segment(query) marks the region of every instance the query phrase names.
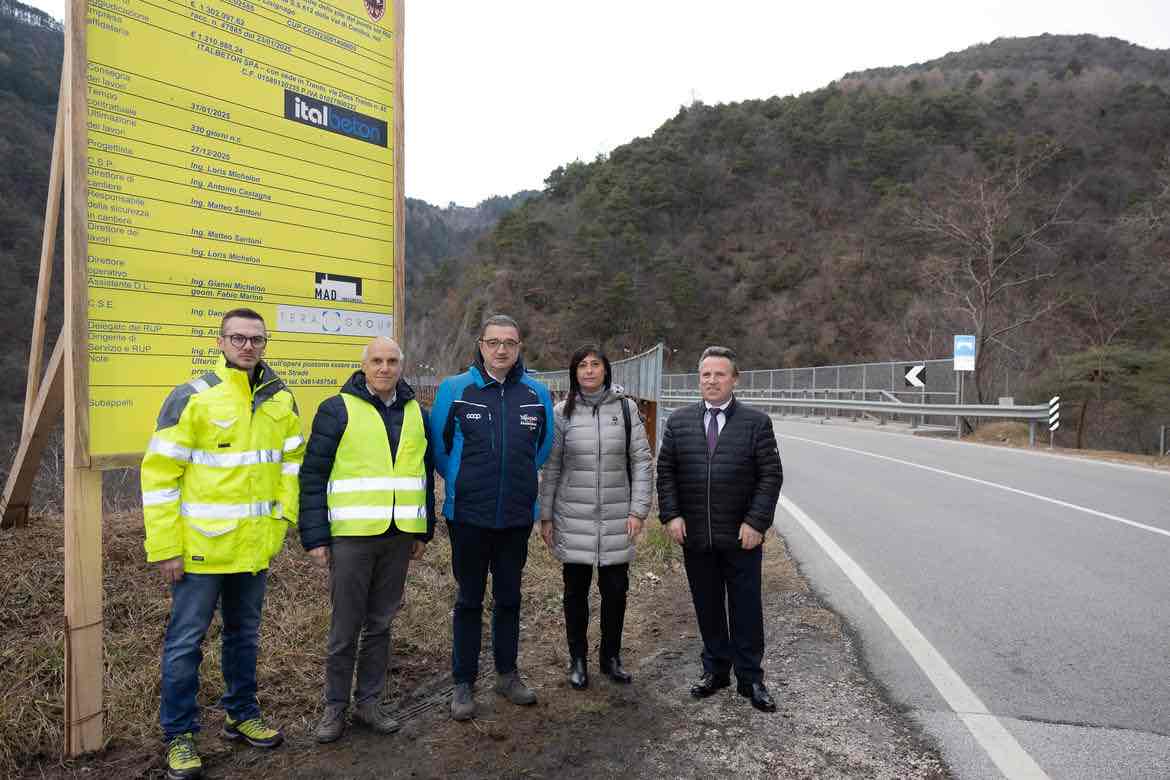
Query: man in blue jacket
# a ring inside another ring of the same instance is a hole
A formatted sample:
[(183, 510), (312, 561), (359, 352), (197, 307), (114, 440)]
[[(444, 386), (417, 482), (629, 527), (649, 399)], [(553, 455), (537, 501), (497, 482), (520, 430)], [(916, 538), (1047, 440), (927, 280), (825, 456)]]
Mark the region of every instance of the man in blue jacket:
[(454, 576), (458, 586), (453, 622), (453, 674), (455, 686), (450, 709), (454, 720), (468, 720), (475, 715), (474, 684), (478, 676), (482, 623), (482, 604), (488, 571), (492, 572), (494, 602), (492, 628), (497, 693), (517, 704), (535, 704), (536, 694), (522, 682), (517, 667), (522, 571), (527, 559), (528, 541), (534, 521), (538, 488), (537, 472), (548, 456), (553, 442), (552, 403), (548, 388), (526, 375), (521, 358), (520, 328), (513, 318), (498, 314), (487, 319), (482, 326), (476, 359), (466, 372), (442, 381), (429, 419), (436, 464), (446, 484), (443, 514), (448, 522)]

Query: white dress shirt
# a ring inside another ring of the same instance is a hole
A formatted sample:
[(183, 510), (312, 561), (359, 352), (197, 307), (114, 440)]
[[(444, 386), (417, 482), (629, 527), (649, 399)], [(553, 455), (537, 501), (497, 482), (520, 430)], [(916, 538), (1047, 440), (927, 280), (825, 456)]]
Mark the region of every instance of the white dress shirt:
[(704, 414), (704, 432), (708, 428), (712, 409), (719, 409), (722, 413), (717, 416), (718, 430), (720, 434), (726, 423), (727, 416), (726, 410), (732, 400), (730, 398), (721, 405), (706, 404), (706, 410)]

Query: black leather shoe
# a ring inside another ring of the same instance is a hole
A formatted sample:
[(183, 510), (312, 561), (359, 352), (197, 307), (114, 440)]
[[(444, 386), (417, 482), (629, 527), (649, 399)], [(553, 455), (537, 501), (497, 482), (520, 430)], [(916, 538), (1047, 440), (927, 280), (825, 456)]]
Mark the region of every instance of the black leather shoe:
[(588, 685), (588, 677), (586, 661), (584, 658), (572, 658), (568, 675), (568, 680), (573, 689), (586, 689)]
[(704, 672), (701, 678), (691, 687), (690, 692), (693, 697), (701, 699), (708, 697), (720, 690), (730, 685), (730, 677), (726, 674), (720, 675), (708, 672)]
[(602, 659), (600, 662), (600, 668), (601, 672), (609, 677), (612, 681), (622, 684), (628, 684), (632, 682), (632, 675), (624, 670), (620, 657), (615, 657), (608, 659)]
[(749, 684), (741, 682), (737, 684), (737, 690), (740, 695), (749, 698), (752, 706), (756, 709), (765, 712), (775, 712), (777, 708), (775, 703), (764, 683), (758, 681)]

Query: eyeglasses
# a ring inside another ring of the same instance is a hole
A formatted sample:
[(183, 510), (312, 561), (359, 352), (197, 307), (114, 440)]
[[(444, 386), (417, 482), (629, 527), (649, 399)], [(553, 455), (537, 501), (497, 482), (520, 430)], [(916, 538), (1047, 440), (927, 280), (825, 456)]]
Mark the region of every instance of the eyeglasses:
[(497, 350), (502, 346), (509, 351), (514, 350), (519, 348), (521, 342), (510, 339), (504, 339), (504, 340), (492, 338), (493, 339), (480, 339), (480, 342), (490, 350)]
[(250, 342), (255, 349), (263, 349), (269, 341), (265, 335), (247, 336), (240, 334), (221, 334), (227, 338), (233, 347), (242, 348)]

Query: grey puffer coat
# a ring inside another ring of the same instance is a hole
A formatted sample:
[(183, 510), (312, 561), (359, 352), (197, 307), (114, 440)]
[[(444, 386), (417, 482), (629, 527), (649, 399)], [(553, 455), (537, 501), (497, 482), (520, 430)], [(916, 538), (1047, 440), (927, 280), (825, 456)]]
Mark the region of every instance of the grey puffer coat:
[[(627, 534), (626, 524), (629, 514), (644, 519), (649, 511), (651, 495), (651, 453), (645, 429), (633, 400), (625, 398), (619, 389), (610, 389), (595, 406), (578, 397), (571, 420), (564, 416), (564, 401), (557, 404), (554, 413), (554, 440), (551, 454), (543, 469), (540, 493), (540, 520), (554, 523), (554, 555), (563, 562), (605, 566), (630, 562), (635, 549)], [(629, 453), (632, 487), (628, 476), (625, 425), (620, 403), (629, 404), (631, 419)]]

